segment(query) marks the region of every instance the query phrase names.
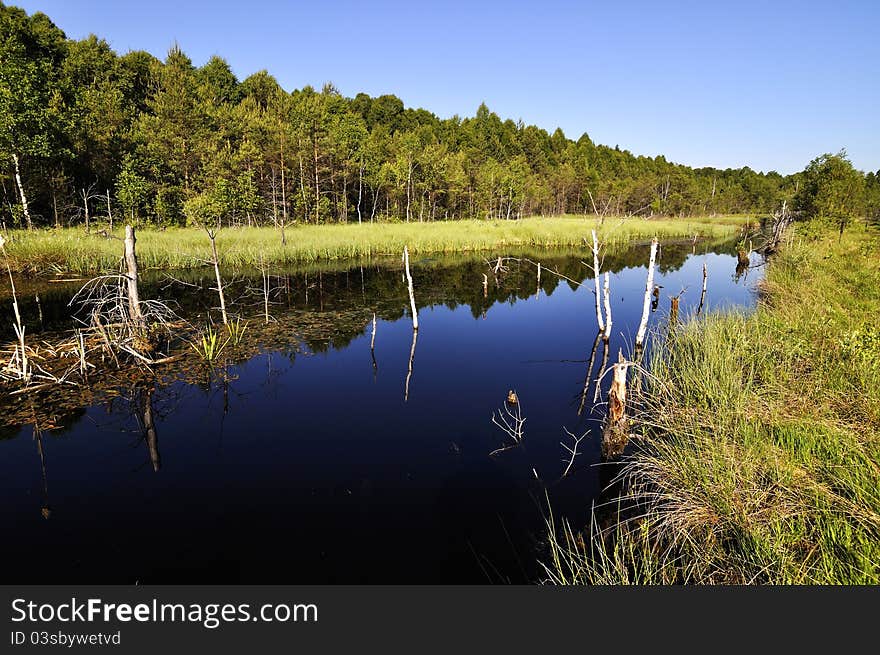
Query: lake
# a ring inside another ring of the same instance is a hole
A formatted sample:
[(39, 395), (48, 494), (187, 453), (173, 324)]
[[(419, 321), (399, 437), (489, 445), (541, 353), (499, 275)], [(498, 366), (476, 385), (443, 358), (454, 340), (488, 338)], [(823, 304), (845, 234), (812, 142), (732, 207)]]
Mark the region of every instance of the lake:
[[(224, 350), (224, 360), (212, 370), (201, 362), (155, 369), (156, 376), (115, 376), (113, 372), (92, 372), (94, 393), (63, 387), (36, 394), (0, 397), (0, 508), (4, 537), (0, 545), (6, 583), (455, 583), (532, 582), (540, 579), (548, 497), (555, 515), (582, 526), (614, 469), (600, 463), (600, 424), (609, 376), (603, 376), (597, 407), (594, 386), (604, 349), (598, 345), (594, 373), (584, 387), (597, 330), (591, 271), (581, 263), (588, 252), (516, 252), (497, 273), (480, 255), (412, 259), (420, 326), (415, 344), (400, 261), (358, 262), (345, 268), (269, 271), (270, 323), (264, 323), (263, 281), (258, 271), (227, 273), (229, 310), (247, 319), (246, 346)], [(708, 269), (707, 309), (753, 306), (762, 269), (752, 253), (753, 269), (737, 272), (734, 244), (663, 244), (655, 282), (663, 287), (648, 328), (664, 329), (672, 296), (681, 293), (681, 315), (694, 314), (699, 303), (703, 263)], [(640, 244), (606, 255), (603, 269), (611, 270), (613, 330), (608, 361), (630, 352), (642, 309), (649, 245)], [(140, 296), (172, 299), (179, 315), (200, 325), (216, 301), (209, 270), (150, 275)], [(30, 340), (70, 327), (68, 301), (77, 284), (43, 289), (39, 309), (32, 294), (22, 300)], [(523, 445), (489, 455), (511, 442), (491, 421), (514, 389), (525, 421)], [(567, 476), (566, 429), (585, 438)], [(376, 317), (375, 350), (370, 351), (373, 313)]]

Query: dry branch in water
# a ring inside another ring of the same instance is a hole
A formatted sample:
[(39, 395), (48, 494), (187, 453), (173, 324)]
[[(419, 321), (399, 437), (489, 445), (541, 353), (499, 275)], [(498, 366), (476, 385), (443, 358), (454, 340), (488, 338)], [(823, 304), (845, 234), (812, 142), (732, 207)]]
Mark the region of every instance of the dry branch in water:
[(569, 454), (567, 461), (567, 465), (561, 477), (566, 477), (570, 471), (577, 455), (579, 454), (577, 449), (581, 441), (589, 435), (589, 431), (584, 433), (578, 437), (571, 433), (567, 428), (563, 427), (564, 432), (572, 438), (572, 446), (567, 445), (564, 441), (559, 443)]
[(523, 427), (525, 420), (522, 416), (521, 405), (516, 394), (514, 392), (513, 397), (517, 398), (516, 403), (505, 402), (502, 408), (492, 413), (492, 423), (502, 430), (514, 443), (497, 449), (488, 454), (492, 456), (521, 445), (523, 441), (524, 433)]

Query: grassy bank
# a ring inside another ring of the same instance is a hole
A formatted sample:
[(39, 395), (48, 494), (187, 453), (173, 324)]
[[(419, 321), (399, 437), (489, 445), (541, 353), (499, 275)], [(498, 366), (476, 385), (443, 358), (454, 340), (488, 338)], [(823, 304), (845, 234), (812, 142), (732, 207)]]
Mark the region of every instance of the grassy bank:
[[(457, 221), (428, 223), (300, 226), (286, 228), (287, 244), (282, 246), (279, 231), (272, 228), (221, 229), (218, 234), (217, 243), (222, 263), (227, 266), (257, 266), (262, 258), (270, 264), (297, 264), (401, 253), (405, 244), (415, 254), (479, 251), (495, 251), (510, 247), (538, 247), (579, 246), (597, 222), (591, 218), (558, 217), (554, 218), (532, 218), (515, 221)], [(68, 272), (81, 274), (116, 268), (123, 247), (120, 241), (71, 229), (10, 232), (12, 242), (6, 245), (14, 272), (37, 274)], [(736, 234), (748, 217), (718, 217), (699, 219), (606, 219), (600, 229), (601, 239), (610, 246), (638, 238), (700, 236), (715, 238)], [(141, 266), (148, 269), (186, 268), (201, 265), (210, 255), (210, 244), (204, 231), (196, 228), (171, 228), (165, 231), (145, 228), (138, 233), (138, 255)], [(122, 232), (118, 229), (113, 236), (121, 238)]]
[(634, 517), (611, 528), (610, 538), (592, 547), (558, 525), (548, 572), (559, 583), (617, 582), (776, 583), (880, 583), (880, 257), (880, 233), (853, 230), (838, 241), (836, 233), (812, 241), (798, 236), (770, 263), (759, 307), (753, 314), (715, 314), (688, 324), (654, 356), (649, 404), (642, 421), (647, 434), (626, 464), (632, 498), (640, 503)]

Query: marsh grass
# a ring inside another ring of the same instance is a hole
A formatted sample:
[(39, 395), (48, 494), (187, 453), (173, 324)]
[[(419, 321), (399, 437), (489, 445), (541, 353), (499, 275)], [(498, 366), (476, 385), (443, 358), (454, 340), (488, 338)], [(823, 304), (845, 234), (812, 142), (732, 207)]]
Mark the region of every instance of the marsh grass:
[[(306, 264), (315, 262), (394, 255), (399, 256), (406, 244), (413, 255), (496, 250), (500, 248), (580, 246), (597, 221), (591, 217), (555, 217), (551, 218), (531, 218), (514, 221), (488, 221), (468, 220), (426, 223), (393, 223), (295, 226), (287, 229), (287, 245), (282, 245), (279, 232), (271, 227), (225, 228), (218, 231), (217, 244), (222, 267), (258, 267), (262, 257), (265, 264)], [(109, 238), (97, 233), (86, 235), (82, 229), (67, 228), (58, 230), (13, 231), (7, 247), (13, 272), (37, 274), (68, 273), (84, 274), (118, 269), (122, 250), (121, 231), (117, 229)], [(691, 237), (696, 234), (708, 238), (729, 237), (741, 231), (742, 226), (754, 219), (738, 217), (675, 219), (607, 218), (599, 228), (600, 239), (608, 246), (620, 245), (634, 239), (659, 237)], [(177, 269), (203, 266), (211, 258), (210, 243), (203, 230), (196, 228), (170, 228), (164, 231), (145, 228), (138, 232), (138, 258), (141, 269)]]
[(818, 584), (877, 584), (880, 580), (880, 292), (880, 233), (876, 230), (808, 241), (797, 238), (772, 260), (761, 290), (762, 301), (755, 312), (714, 314), (692, 320), (676, 332), (675, 342), (656, 345), (642, 422), (643, 434), (622, 468), (626, 492), (620, 501), (629, 508), (607, 533), (591, 534), (590, 545), (581, 547), (570, 528), (553, 526), (548, 567), (550, 581), (562, 583), (657, 582)]

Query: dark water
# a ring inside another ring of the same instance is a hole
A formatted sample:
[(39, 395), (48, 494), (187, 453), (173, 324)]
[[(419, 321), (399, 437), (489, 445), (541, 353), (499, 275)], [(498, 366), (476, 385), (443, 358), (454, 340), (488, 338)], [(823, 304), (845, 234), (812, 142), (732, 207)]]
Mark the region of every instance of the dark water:
[[(539, 290), (533, 264), (513, 261), (496, 279), (484, 261), (414, 261), (414, 276), (421, 321), (406, 395), (413, 334), (400, 267), (359, 266), (347, 271), (272, 274), (271, 326), (261, 327), (260, 279), (231, 279), (232, 308), (250, 318), (252, 349), (213, 373), (198, 364), (181, 381), (172, 374), (147, 382), (95, 381), (116, 392), (88, 405), (66, 390), (48, 398), (3, 397), (6, 425), (0, 435), (0, 519), (4, 528), (0, 549), (4, 582), (195, 583), (520, 582), (538, 580), (547, 496), (556, 514), (582, 525), (608, 476), (599, 465), (601, 407), (593, 410), (593, 385), (578, 415), (596, 324), (592, 285), (579, 258), (550, 252), (528, 256), (545, 264)], [(684, 289), (681, 314), (693, 313), (699, 301), (703, 261), (709, 267), (708, 307), (752, 305), (759, 268), (738, 279), (731, 247), (693, 257), (690, 246), (665, 245), (656, 280), (663, 288), (650, 327), (665, 324), (671, 296)], [(612, 275), (614, 332), (609, 355), (629, 352), (641, 312), (648, 247), (644, 245), (605, 258)], [(178, 299), (178, 311), (196, 322), (212, 302), (204, 271), (187, 276), (187, 286), (157, 278), (147, 294)], [(524, 446), (489, 457), (489, 452), (510, 443), (490, 419), (514, 388), (526, 418)], [(566, 478), (563, 426), (576, 434), (592, 431)], [(55, 290), (43, 297), (44, 322), (65, 322), (64, 291)], [(378, 315), (374, 365), (369, 346), (372, 312)], [(548, 267), (586, 284), (580, 287), (547, 271)], [(31, 411), (41, 431), (19, 418)], [(488, 298), (483, 298), (482, 273), (489, 273)], [(603, 352), (600, 344), (596, 357), (596, 375)]]

